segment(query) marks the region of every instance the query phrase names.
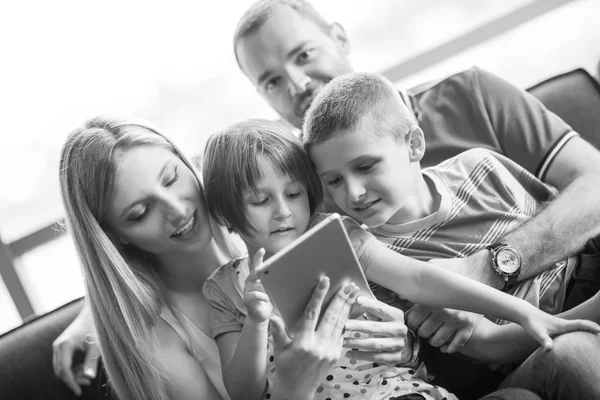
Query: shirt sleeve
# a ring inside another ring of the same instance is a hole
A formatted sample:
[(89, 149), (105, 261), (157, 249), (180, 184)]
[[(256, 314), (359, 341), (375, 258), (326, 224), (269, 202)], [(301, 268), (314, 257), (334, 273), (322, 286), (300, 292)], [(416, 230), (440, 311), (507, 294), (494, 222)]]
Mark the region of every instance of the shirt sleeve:
[[(230, 296), (227, 295), (227, 290), (220, 281), (224, 281), (222, 274), (218, 274), (219, 270), (215, 275), (209, 277), (203, 286), (203, 293), (211, 306), (211, 317), (210, 328), (212, 337), (215, 339), (222, 334), (232, 332), (241, 332), (243, 326), (238, 317), (239, 313)], [(235, 292), (230, 295), (235, 295)]]
[(377, 240), (374, 235), (367, 231), (356, 221), (350, 217), (346, 216), (341, 216), (341, 220), (348, 235), (352, 246), (363, 270), (366, 271), (372, 259), (375, 249), (379, 242)]
[(486, 71), (475, 68), (473, 72), (473, 77), (474, 94), (487, 114), (492, 129), (495, 133), (500, 147), (505, 155), (525, 168), (543, 181), (550, 165), (564, 144), (573, 137), (577, 135), (568, 124), (555, 114), (546, 108), (537, 98), (525, 91)]

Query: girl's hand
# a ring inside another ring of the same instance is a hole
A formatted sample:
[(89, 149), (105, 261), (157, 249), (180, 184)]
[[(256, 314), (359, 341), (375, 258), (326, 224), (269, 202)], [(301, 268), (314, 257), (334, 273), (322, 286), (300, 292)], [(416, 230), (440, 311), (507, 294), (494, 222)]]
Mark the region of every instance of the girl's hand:
[(312, 399), (319, 384), (327, 375), (329, 371), (342, 355), (343, 330), (359, 291), (357, 286), (351, 283), (342, 287), (331, 301), (317, 327), (318, 320), (325, 296), (329, 289), (329, 281), (328, 277), (322, 277), (306, 307), (303, 319), (299, 323), (294, 336), (289, 336), (280, 317), (275, 315), (271, 316), (271, 325), (274, 342), (275, 358), (277, 366), (277, 376), (272, 395), (272, 399)]
[(565, 333), (575, 331), (586, 331), (597, 334), (600, 333), (600, 327), (597, 323), (587, 320), (566, 320), (546, 313), (532, 306), (534, 309), (526, 319), (520, 324), (525, 331), (537, 341), (541, 344), (544, 349), (551, 350), (553, 346), (553, 342), (551, 337)]
[(262, 248), (257, 251), (249, 265), (250, 273), (245, 283), (243, 299), (248, 313), (248, 318), (257, 323), (261, 323), (267, 321), (273, 309), (272, 303), (267, 295), (261, 282), (258, 277), (256, 270), (262, 264), (265, 252)]

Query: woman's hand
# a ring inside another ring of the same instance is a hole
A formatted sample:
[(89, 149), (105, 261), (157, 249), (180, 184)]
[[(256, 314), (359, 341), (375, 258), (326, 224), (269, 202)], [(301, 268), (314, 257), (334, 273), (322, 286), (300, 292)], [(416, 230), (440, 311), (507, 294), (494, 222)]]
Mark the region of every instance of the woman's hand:
[(381, 321), (367, 320), (350, 320), (346, 322), (346, 330), (368, 334), (372, 337), (363, 338), (352, 337), (344, 339), (344, 347), (354, 349), (346, 353), (347, 357), (391, 365), (408, 362), (412, 356), (412, 347), (403, 352), (408, 328), (404, 322), (404, 313), (400, 310), (375, 299), (359, 296), (356, 303), (360, 311), (369, 313), (378, 317)]
[(329, 281), (328, 277), (322, 277), (314, 291), (305, 309), (304, 317), (299, 323), (293, 339), (289, 336), (280, 317), (273, 315), (271, 319), (271, 323), (277, 369), (277, 376), (271, 399), (311, 399), (320, 382), (325, 378), (332, 367), (339, 359), (342, 353), (343, 330), (359, 290), (357, 286), (352, 283), (346, 285), (339, 290), (331, 301), (317, 327), (317, 324), (325, 296), (329, 289)]
[[(53, 367), (56, 377), (62, 380), (77, 397), (81, 395), (83, 386), (89, 386), (97, 374), (98, 364), (98, 358), (100, 353), (93, 324), (87, 303), (85, 303), (81, 312), (71, 324), (52, 344), (53, 354)], [(86, 355), (82, 364), (73, 364), (74, 356), (77, 351), (81, 351)]]
[(256, 271), (262, 264), (265, 251), (261, 248), (256, 253), (253, 258), (252, 262), (249, 263), (250, 273), (245, 282), (243, 299), (246, 306), (249, 318), (256, 323), (266, 322), (271, 314), (273, 307), (268, 296), (265, 291), (264, 287), (259, 279)]

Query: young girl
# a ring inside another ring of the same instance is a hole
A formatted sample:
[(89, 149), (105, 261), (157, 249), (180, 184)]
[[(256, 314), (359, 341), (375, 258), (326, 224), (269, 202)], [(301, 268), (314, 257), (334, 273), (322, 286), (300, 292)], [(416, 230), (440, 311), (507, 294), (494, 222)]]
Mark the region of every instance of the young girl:
[[(324, 217), (317, 212), (323, 196), (321, 184), (309, 158), (295, 138), (287, 134), (278, 123), (261, 120), (249, 120), (234, 125), (212, 136), (205, 151), (204, 172), (209, 212), (219, 222), (242, 237), (249, 252), (248, 257), (236, 259), (217, 270), (207, 281), (203, 290), (214, 310), (211, 330), (219, 347), (226, 386), (232, 398), (270, 398), (269, 390), (277, 371), (268, 330), (268, 321), (272, 308), (267, 297), (253, 272), (258, 264), (290, 243)], [(567, 321), (545, 314), (528, 303), (432, 265), (402, 256), (387, 248), (348, 217), (343, 217), (344, 222), (357, 256), (369, 280), (394, 291), (410, 301), (431, 306), (462, 309), (517, 322), (547, 349), (553, 345), (549, 335), (583, 328), (596, 329), (596, 325), (588, 321)], [(422, 372), (396, 366), (391, 367), (344, 358), (330, 373), (316, 391), (317, 398), (388, 398), (393, 395), (416, 393), (427, 399), (454, 398), (447, 391), (424, 382)]]

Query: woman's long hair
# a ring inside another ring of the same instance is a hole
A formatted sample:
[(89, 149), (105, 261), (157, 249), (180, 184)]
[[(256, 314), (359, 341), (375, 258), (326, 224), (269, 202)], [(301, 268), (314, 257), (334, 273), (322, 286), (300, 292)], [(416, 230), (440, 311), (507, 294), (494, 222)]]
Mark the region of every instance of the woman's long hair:
[[(153, 256), (130, 245), (123, 245), (105, 230), (104, 224), (109, 203), (119, 155), (133, 147), (154, 145), (164, 147), (177, 155), (195, 175), (201, 188), (201, 181), (193, 165), (170, 140), (154, 129), (142, 124), (102, 117), (95, 117), (69, 135), (62, 149), (60, 163), (60, 185), (69, 228), (81, 261), (88, 299), (90, 304), (98, 336), (102, 356), (111, 384), (119, 398), (140, 400), (145, 399), (167, 400), (164, 370), (157, 336), (154, 329), (163, 307), (169, 307), (181, 321), (181, 317), (171, 305), (155, 270), (156, 264)], [(218, 224), (211, 217), (211, 225), (216, 243), (228, 257), (240, 256), (241, 251)]]

